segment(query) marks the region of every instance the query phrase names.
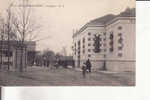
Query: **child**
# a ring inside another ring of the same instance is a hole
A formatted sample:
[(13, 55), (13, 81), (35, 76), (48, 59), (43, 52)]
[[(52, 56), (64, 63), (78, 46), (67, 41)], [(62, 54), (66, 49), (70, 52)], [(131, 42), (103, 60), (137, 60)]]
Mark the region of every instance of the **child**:
[(83, 78), (86, 78), (86, 71), (87, 67), (86, 69), (86, 64), (84, 63), (83, 62), (82, 71)]

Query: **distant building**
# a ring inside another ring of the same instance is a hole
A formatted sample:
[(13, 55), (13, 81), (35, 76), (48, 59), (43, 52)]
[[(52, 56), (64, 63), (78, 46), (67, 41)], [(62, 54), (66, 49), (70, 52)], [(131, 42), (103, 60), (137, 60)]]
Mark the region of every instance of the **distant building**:
[[(135, 44), (136, 46), (135, 40), (136, 36), (135, 35), (135, 29), (136, 31), (135, 24), (136, 20), (135, 13), (135, 8), (131, 9), (129, 8), (117, 15), (109, 14), (99, 18), (93, 20), (89, 22), (80, 29), (80, 30), (73, 34), (73, 58), (75, 62), (75, 66), (77, 67), (81, 67), (83, 63), (84, 62), (89, 58), (91, 61), (93, 67), (91, 68), (95, 69), (99, 69), (103, 70), (104, 69), (104, 65), (106, 65), (106, 69), (112, 71), (135, 71), (135, 60), (136, 62), (135, 55)], [(100, 52), (95, 54), (94, 49), (94, 35), (96, 34), (100, 34)]]
[[(5, 41), (0, 41), (0, 61), (1, 67), (6, 68), (9, 63), (10, 67), (10, 70), (19, 70), (21, 61), (21, 49), (22, 49), (21, 46), (23, 46), (19, 43), (21, 42), (16, 41), (12, 41), (11, 39), (10, 44), (10, 52), (8, 52), (8, 41), (4, 40)], [(22, 59), (23, 58), (22, 62), (23, 60), (22, 64), (24, 68), (25, 67), (30, 63), (33, 63), (30, 61), (34, 61), (32, 60), (35, 52), (36, 43), (32, 41), (25, 41), (23, 47), (23, 55)], [(8, 56), (10, 57), (10, 61), (8, 63)]]
[(60, 66), (61, 65), (65, 67), (70, 66), (74, 67), (74, 63), (73, 58), (72, 56), (61, 56), (58, 58), (58, 62)]

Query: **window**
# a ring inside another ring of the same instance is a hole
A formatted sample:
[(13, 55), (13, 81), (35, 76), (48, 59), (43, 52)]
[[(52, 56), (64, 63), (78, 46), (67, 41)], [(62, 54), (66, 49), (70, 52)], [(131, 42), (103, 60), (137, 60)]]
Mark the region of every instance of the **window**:
[(83, 45), (83, 48), (85, 48), (85, 45)]
[(106, 35), (106, 32), (104, 32), (103, 35)]
[(112, 52), (113, 52), (113, 47), (114, 49), (113, 44), (113, 31), (112, 33), (111, 31), (110, 35), (109, 39), (110, 37), (110, 42), (109, 43), (110, 47), (109, 51)]
[(118, 33), (118, 36), (122, 36), (122, 33)]
[(95, 49), (92, 50), (95, 52)]
[(89, 44), (88, 42), (88, 46), (91, 46), (90, 42)]
[(108, 49), (111, 51), (109, 52), (113, 52), (113, 48)]
[(74, 49), (74, 53), (76, 56), (76, 49)]
[(113, 34), (110, 34), (110, 39), (113, 39)]
[(106, 38), (102, 39), (105, 41), (106, 41)]
[(83, 55), (85, 52), (85, 50), (83, 50)]
[(110, 41), (109, 45), (110, 43), (110, 46), (113, 46), (113, 41)]
[(5, 56), (5, 57), (9, 57), (7, 56), (12, 57), (13, 54), (12, 51), (9, 51), (9, 52), (6, 50), (4, 50), (3, 53)]
[(118, 53), (118, 56), (121, 57), (122, 57), (122, 53)]
[(78, 54), (80, 54), (80, 51), (78, 51)]
[(85, 38), (83, 38), (83, 43), (85, 43)]
[(106, 43), (103, 44), (105, 48), (106, 44)]
[(78, 41), (78, 51), (80, 48), (80, 41)]
[(122, 46), (121, 46), (117, 48), (119, 49), (117, 50), (122, 50)]
[(118, 30), (122, 30), (122, 26), (120, 26), (119, 25)]
[(80, 50), (80, 46), (79, 45), (78, 50)]
[(88, 41), (92, 40), (90, 39), (92, 38), (88, 38)]
[(101, 41), (103, 39), (100, 38), (99, 40)]
[(88, 34), (89, 35), (91, 35), (90, 31)]
[(91, 52), (91, 49), (88, 49), (88, 52)]
[(118, 41), (118, 43), (120, 43), (121, 44), (123, 40), (123, 38), (121, 36)]
[(89, 55), (88, 53), (88, 57), (91, 57), (90, 53)]

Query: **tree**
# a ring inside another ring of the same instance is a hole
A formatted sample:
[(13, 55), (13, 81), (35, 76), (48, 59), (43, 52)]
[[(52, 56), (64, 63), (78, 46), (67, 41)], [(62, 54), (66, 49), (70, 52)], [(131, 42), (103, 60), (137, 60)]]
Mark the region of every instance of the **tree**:
[(48, 50), (48, 49), (44, 51), (43, 55), (44, 63), (45, 61), (48, 65), (48, 63), (53, 63), (55, 59), (55, 54), (52, 50)]
[(33, 33), (38, 30), (40, 26), (36, 23), (35, 22), (33, 19), (33, 17), (31, 15), (31, 9), (32, 8), (28, 7), (29, 3), (29, 0), (21, 0), (21, 6), (17, 7), (19, 8), (14, 10), (16, 11), (15, 16), (13, 16), (13, 24), (16, 31), (17, 40), (19, 41), (21, 51), (20, 64), (20, 70), (22, 73), (23, 69), (23, 58), (24, 48), (26, 48), (25, 40), (26, 41), (30, 41), (36, 38), (37, 36), (37, 34)]
[(3, 40), (7, 40), (7, 43), (8, 47), (7, 45), (8, 51), (7, 49), (8, 62), (7, 60), (8, 68), (9, 71), (10, 67), (10, 40), (15, 40), (16, 38), (16, 33), (15, 35), (16, 32), (13, 27), (12, 22), (12, 18), (13, 14), (11, 9), (12, 5), (12, 4), (11, 2), (6, 11), (6, 15), (5, 19), (1, 17), (0, 18), (0, 31), (1, 35), (0, 33), (1, 37), (1, 49), (0, 47), (1, 51), (1, 64), (2, 62), (2, 57), (3, 49), (2, 51), (3, 47)]
[(3, 46), (3, 40), (4, 28), (4, 20), (0, 15), (0, 36), (1, 40), (0, 47), (0, 54), (1, 52), (0, 57), (1, 58), (0, 65), (0, 70), (2, 66), (2, 57), (3, 53), (2, 48), (3, 50), (2, 44)]
[(7, 40), (8, 44), (7, 42), (8, 46), (8, 52), (7, 50), (8, 56), (8, 71), (10, 68), (10, 38), (11, 28), (12, 30), (11, 25), (12, 14), (11, 9), (11, 4), (10, 4), (7, 10), (7, 14), (6, 25), (7, 37), (8, 35)]

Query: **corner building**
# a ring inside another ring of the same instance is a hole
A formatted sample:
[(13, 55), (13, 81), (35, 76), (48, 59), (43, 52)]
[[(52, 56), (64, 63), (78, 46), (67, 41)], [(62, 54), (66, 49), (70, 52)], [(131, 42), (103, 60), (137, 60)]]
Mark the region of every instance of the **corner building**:
[[(89, 58), (92, 64), (92, 70), (102, 70), (104, 69), (104, 65), (106, 66), (106, 70), (111, 71), (135, 71), (135, 65), (136, 61), (135, 56), (135, 48), (136, 42), (135, 44), (136, 39), (135, 32), (136, 28), (135, 27), (136, 18), (135, 13), (135, 8), (129, 9), (131, 8), (127, 8), (126, 10), (117, 15), (109, 14), (99, 18), (93, 20), (84, 25), (80, 30), (73, 34), (73, 58), (75, 62), (75, 66), (77, 67), (81, 67), (84, 62)], [(99, 33), (100, 37), (100, 52), (95, 54), (94, 49), (94, 35)]]

